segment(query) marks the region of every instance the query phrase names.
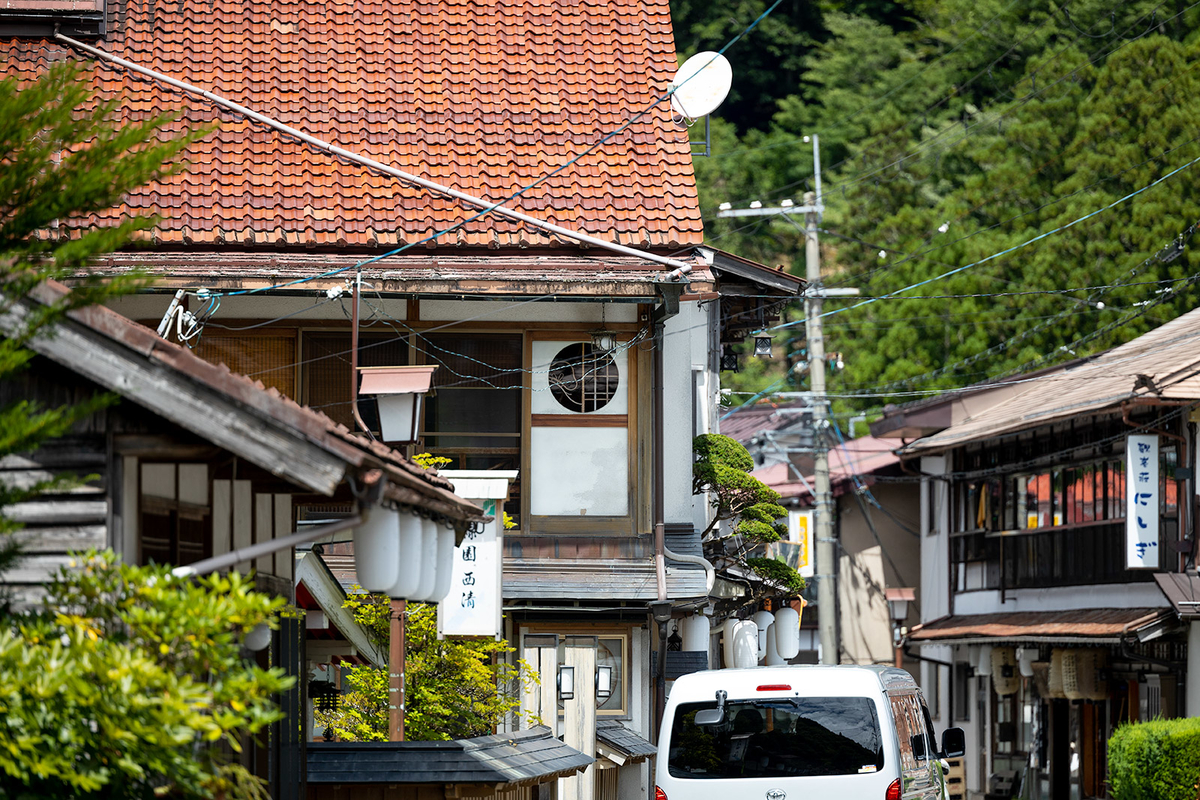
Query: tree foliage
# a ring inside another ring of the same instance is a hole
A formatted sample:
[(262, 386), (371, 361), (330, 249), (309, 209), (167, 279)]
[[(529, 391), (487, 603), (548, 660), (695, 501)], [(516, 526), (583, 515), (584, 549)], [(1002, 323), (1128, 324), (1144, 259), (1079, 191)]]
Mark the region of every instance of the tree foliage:
[[(722, 562), (748, 567), (776, 585), (798, 593), (806, 583), (793, 569), (782, 562), (772, 560), (764, 567), (765, 558), (748, 559), (746, 555), (760, 545), (776, 542), (787, 535), (786, 510), (778, 504), (779, 494), (749, 473), (754, 469), (753, 459), (742, 445), (730, 437), (718, 434), (704, 434), (694, 438), (693, 494), (709, 493), (714, 511), (713, 520), (702, 535), (706, 542), (706, 554)], [(721, 525), (732, 520), (731, 525)]]
[(59, 572), (47, 586), (45, 606), (6, 617), (0, 631), (0, 796), (58, 798), (265, 797), (261, 783), (230, 758), (250, 736), (281, 716), (272, 698), (295, 681), (280, 669), (262, 669), (243, 659), (240, 642), (253, 627), (273, 622), (284, 601), (253, 591), (251, 582), (237, 573), (190, 580), (175, 579), (166, 566), (137, 567), (121, 564), (111, 552), (89, 552)]
[[(436, 605), (407, 603), (405, 619), (405, 736), (410, 741), (431, 741), (469, 738), (493, 733), (499, 723), (519, 706), (522, 682), (530, 680), (529, 671), (500, 660), (515, 649), (504, 640), (438, 638)], [(348, 689), (336, 711), (315, 711), (316, 725), (332, 729), (332, 735), (342, 741), (388, 741), (388, 670), (365, 665), (348, 668), (342, 675)], [(379, 595), (351, 594), (345, 604), (385, 652), (390, 638), (391, 600)]]
[[(90, 269), (92, 258), (128, 244), (134, 233), (153, 226), (155, 218), (132, 216), (111, 227), (68, 225), (116, 205), (129, 190), (179, 171), (181, 164), (175, 160), (184, 148), (209, 131), (201, 130), (173, 138), (162, 138), (161, 130), (171, 117), (161, 116), (139, 124), (114, 123), (115, 103), (94, 103), (82, 72), (70, 63), (59, 64), (37, 80), (22, 82), (13, 77), (0, 82), (0, 316), (45, 280), (70, 280), (73, 290), (56, 304), (35, 306), (19, 329), (8, 326), (9, 335), (0, 337), (0, 381), (27, 367), (33, 353), (24, 347), (33, 336), (46, 335), (69, 310), (86, 307), (135, 290), (146, 283), (146, 277), (136, 273), (117, 277), (100, 276)], [(39, 444), (65, 434), (74, 423), (115, 400), (108, 394), (77, 405), (46, 408), (25, 400), (0, 409), (0, 456), (34, 450)], [(24, 487), (0, 485), (0, 507), (25, 500), (75, 479), (71, 476)], [(0, 557), (0, 563), (11, 563), (16, 556), (12, 539), (5, 538), (7, 553)], [(11, 533), (17, 525), (0, 515), (0, 533)]]
[[(695, 159), (707, 239), (733, 252), (800, 272), (804, 241), (796, 220), (764, 217), (753, 221), (713, 219), (718, 202), (774, 204), (812, 188), (813, 159), (805, 134), (820, 133), (825, 211), (821, 236), (824, 281), (886, 300), (828, 302), (826, 350), (844, 352), (846, 369), (831, 378), (830, 392), (847, 396), (839, 405), (876, 410), (891, 392), (955, 387), (1094, 353), (1128, 340), (1196, 306), (1199, 259), (1190, 247), (1175, 258), (1170, 246), (1200, 218), (1194, 191), (1200, 164), (1150, 188), (1146, 187), (1200, 156), (1200, 143), (1187, 123), (1191, 99), (1200, 87), (1200, 10), (1183, 3), (1019, 0), (914, 0), (898, 12), (862, 4), (821, 3), (812, 41), (795, 76), (765, 84), (775, 105), (754, 122), (714, 120), (714, 157)], [(740, 389), (763, 389), (782, 377), (777, 367), (757, 374), (758, 383), (738, 375)], [(704, 13), (715, 19), (737, 14), (738, 4), (719, 1)], [(776, 334), (793, 348), (804, 346), (802, 324)]]

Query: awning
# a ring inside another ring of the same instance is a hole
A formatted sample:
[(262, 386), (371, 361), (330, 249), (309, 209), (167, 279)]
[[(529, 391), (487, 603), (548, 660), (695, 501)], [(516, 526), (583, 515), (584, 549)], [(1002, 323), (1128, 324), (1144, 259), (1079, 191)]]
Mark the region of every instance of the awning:
[(1156, 582), (1176, 612), (1182, 620), (1189, 621), (1200, 620), (1200, 575), (1184, 573), (1156, 573), (1154, 577)]
[(432, 784), (440, 787), (456, 784), (486, 784), (498, 789), (515, 785), (533, 785), (576, 774), (595, 760), (558, 740), (546, 726), (539, 726), (532, 729), (461, 740), (417, 742), (308, 743), (307, 780), (309, 784)]
[(596, 722), (596, 738), (597, 756), (607, 759), (617, 766), (639, 763), (647, 758), (656, 754), (658, 748), (616, 720), (602, 719)]
[(951, 616), (916, 626), (909, 633), (908, 640), (915, 644), (957, 645), (962, 644), (1053, 644), (1116, 645), (1141, 629), (1153, 626), (1171, 614), (1167, 608), (1134, 608), (1130, 609), (1090, 609), (1043, 612), (1015, 612), (973, 615)]

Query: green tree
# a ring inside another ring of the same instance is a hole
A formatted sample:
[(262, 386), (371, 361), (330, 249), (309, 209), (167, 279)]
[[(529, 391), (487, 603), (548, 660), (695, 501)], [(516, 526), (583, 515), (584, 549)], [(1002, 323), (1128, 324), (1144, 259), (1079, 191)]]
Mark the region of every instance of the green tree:
[[(134, 216), (108, 227), (81, 224), (91, 215), (112, 208), (132, 189), (177, 172), (182, 166), (176, 159), (184, 148), (207, 133), (208, 129), (165, 138), (162, 130), (172, 117), (163, 115), (134, 125), (114, 122), (115, 103), (95, 103), (77, 66), (61, 63), (36, 80), (22, 82), (12, 77), (0, 83), (0, 316), (46, 280), (69, 280), (74, 290), (54, 305), (35, 305), (23, 325), (0, 337), (0, 381), (27, 367), (33, 355), (25, 346), (35, 335), (47, 334), (68, 311), (96, 304), (146, 285), (146, 277), (140, 273), (108, 278), (90, 270), (92, 258), (128, 244), (134, 233), (154, 226), (155, 218)], [(46, 408), (26, 400), (0, 409), (0, 456), (31, 451), (43, 442), (65, 434), (74, 423), (116, 399), (108, 394), (77, 405)], [(65, 476), (27, 488), (0, 484), (0, 508), (75, 481), (77, 476)], [(18, 556), (15, 539), (5, 535), (0, 550), (0, 570), (11, 565)], [(11, 534), (18, 526), (0, 514), (0, 534)]]
[[(778, 541), (787, 534), (786, 523), (779, 521), (787, 516), (787, 511), (777, 503), (781, 495), (750, 474), (754, 467), (753, 459), (742, 445), (730, 437), (718, 434), (704, 434), (694, 438), (693, 494), (710, 494), (715, 516), (703, 534), (706, 556), (721, 563), (741, 565), (757, 573), (775, 585), (797, 595), (805, 586), (805, 581), (789, 566), (780, 561), (748, 556), (757, 546)], [(722, 522), (732, 522), (722, 528)]]
[(240, 641), (255, 626), (272, 623), (284, 601), (253, 591), (251, 582), (237, 573), (190, 580), (175, 579), (166, 566), (137, 567), (121, 564), (111, 552), (90, 552), (59, 572), (48, 585), (44, 607), (7, 617), (0, 629), (0, 796), (73, 798), (230, 797), (266, 797), (262, 783), (228, 755), (240, 751), (246, 738), (281, 717), (272, 697), (295, 681), (278, 669), (262, 669), (243, 660)]
[[(521, 664), (515, 667), (500, 660), (515, 649), (504, 640), (476, 639), (438, 639), (436, 605), (410, 603), (406, 605), (405, 628), (405, 735), (410, 741), (430, 741), (469, 738), (494, 733), (496, 726), (519, 706), (522, 683), (531, 679), (529, 670)], [(388, 741), (388, 670), (360, 665), (342, 673), (347, 688), (336, 711), (315, 711), (315, 725), (330, 728), (337, 739), (352, 741)], [(380, 595), (351, 594), (345, 604), (385, 652), (390, 638), (391, 600)]]

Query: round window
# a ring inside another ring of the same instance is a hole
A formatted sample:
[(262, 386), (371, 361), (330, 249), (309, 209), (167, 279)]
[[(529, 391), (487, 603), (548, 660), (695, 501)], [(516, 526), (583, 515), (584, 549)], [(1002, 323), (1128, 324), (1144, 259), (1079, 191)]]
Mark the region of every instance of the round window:
[(560, 405), (574, 412), (591, 412), (601, 409), (609, 403), (618, 391), (619, 379), (617, 364), (609, 353), (596, 349), (591, 343), (572, 343), (561, 349), (552, 362), (548, 375), (551, 394)]

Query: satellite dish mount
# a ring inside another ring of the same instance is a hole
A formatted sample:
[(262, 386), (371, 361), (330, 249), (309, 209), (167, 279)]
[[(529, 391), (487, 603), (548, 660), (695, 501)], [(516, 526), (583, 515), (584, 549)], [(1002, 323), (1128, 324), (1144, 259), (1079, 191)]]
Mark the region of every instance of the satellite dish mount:
[(703, 51), (689, 58), (678, 70), (671, 82), (671, 106), (677, 122), (689, 127), (702, 116), (705, 122), (705, 135), (702, 152), (693, 149), (693, 155), (710, 155), (711, 141), (709, 115), (720, 106), (727, 96), (732, 82), (732, 70), (729, 61), (720, 53), (713, 51)]

